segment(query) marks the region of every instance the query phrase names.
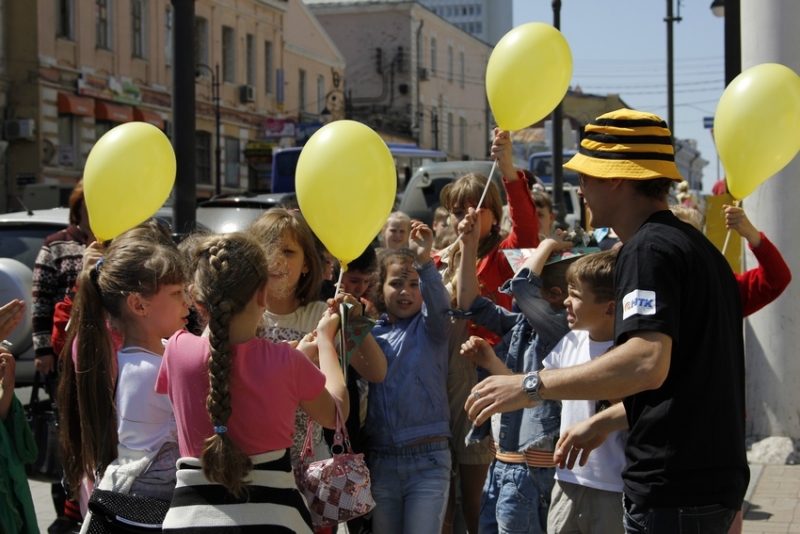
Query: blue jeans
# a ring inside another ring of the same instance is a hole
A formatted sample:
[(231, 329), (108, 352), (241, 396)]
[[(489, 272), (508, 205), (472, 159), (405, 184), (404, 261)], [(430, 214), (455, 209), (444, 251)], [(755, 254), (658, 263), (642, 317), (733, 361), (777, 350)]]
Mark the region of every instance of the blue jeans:
[(625, 534), (691, 534), (695, 533), (710, 534), (727, 534), (737, 511), (718, 505), (713, 505), (694, 507), (664, 508), (650, 508), (633, 503), (627, 496), (623, 496)]
[(440, 534), (442, 528), (449, 491), (452, 461), (447, 440), (385, 451), (371, 451), (369, 464), (372, 482), (372, 494), (376, 504), (373, 514), (373, 531), (382, 534)]
[(529, 468), (526, 464), (510, 463), (494, 460), (489, 469), (482, 497), (479, 524), (480, 534), (509, 533), (545, 534), (547, 525), (547, 516), (554, 484), (555, 468)]

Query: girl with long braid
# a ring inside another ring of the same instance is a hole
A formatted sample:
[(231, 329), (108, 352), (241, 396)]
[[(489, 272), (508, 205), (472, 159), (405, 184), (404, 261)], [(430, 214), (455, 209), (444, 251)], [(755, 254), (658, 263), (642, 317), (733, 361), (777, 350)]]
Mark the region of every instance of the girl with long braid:
[(241, 233), (207, 237), (194, 251), (190, 291), (197, 307), (209, 320), (210, 337), (199, 337), (187, 332), (179, 332), (168, 341), (155, 390), (168, 394), (176, 414), (180, 453), (175, 494), (163, 526), (165, 532), (217, 532), (226, 531), (311, 532), (311, 516), (295, 485), (288, 452), (295, 430), (295, 410), (299, 407), (326, 427), (335, 428), (335, 397), (345, 418), (349, 411), (348, 397), (333, 341), (339, 317), (327, 310), (314, 331), (301, 342), (315, 345), (319, 355), (319, 370), (304, 354), (286, 343), (275, 343), (255, 336), (266, 306), (268, 273), (264, 251), (254, 239)]

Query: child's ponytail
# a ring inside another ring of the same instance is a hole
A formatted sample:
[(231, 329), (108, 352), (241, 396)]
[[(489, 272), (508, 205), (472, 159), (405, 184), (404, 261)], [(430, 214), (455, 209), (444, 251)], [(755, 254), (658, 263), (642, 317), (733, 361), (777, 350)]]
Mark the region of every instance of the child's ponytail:
[(230, 323), (232, 318), (244, 309), (260, 286), (267, 281), (266, 259), (260, 247), (253, 239), (241, 234), (231, 234), (224, 236), (212, 236), (205, 240), (196, 251), (193, 264), (195, 274), (193, 295), (198, 305), (204, 308), (209, 317), (210, 338), (209, 379), (210, 388), (206, 406), (216, 433), (205, 441), (201, 457), (202, 471), (209, 481), (223, 485), (236, 497), (240, 496), (246, 485), (245, 477), (253, 468), (251, 460), (228, 435), (227, 425), (232, 413), (231, 406), (230, 373), (231, 365), (230, 342)]
[[(117, 457), (118, 438), (114, 407), (112, 371), (113, 343), (107, 325), (108, 319), (98, 282), (98, 272), (101, 266), (81, 274), (73, 308), (63, 356), (64, 366), (58, 389), (59, 416), (61, 429), (59, 439), (62, 461), (67, 484), (75, 497), (80, 488), (83, 476), (93, 481), (97, 465), (106, 466)], [(78, 355), (75, 366), (72, 357), (72, 347), (77, 338)]]

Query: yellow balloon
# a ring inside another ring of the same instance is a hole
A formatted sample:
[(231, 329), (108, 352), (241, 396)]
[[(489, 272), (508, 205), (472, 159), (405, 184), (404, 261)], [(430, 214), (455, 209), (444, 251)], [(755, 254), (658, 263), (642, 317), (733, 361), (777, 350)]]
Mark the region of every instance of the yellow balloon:
[(306, 221), (331, 254), (337, 258), (343, 266), (360, 256), (379, 232), (391, 212), (396, 192), (396, 174), (393, 157), (385, 143), (372, 129), (361, 123), (347, 120), (339, 120), (326, 125), (313, 134), (302, 150), (297, 164), (295, 181), (298, 204)]
[(130, 122), (113, 128), (100, 138), (89, 153), (84, 171), (84, 194), (92, 230), (99, 241), (110, 240), (151, 217), (166, 201), (173, 186), (176, 174), (176, 158), (169, 139), (155, 126), (142, 122)]
[(779, 64), (769, 63), (755, 66), (743, 72), (729, 84), (719, 101), (714, 120), (714, 134), (717, 150), (725, 169), (728, 188), (733, 197), (740, 200), (752, 193), (759, 185), (778, 172), (792, 160), (800, 149), (800, 78), (792, 69)]
[(502, 130), (519, 130), (537, 122), (549, 114), (562, 100), (569, 86), (572, 73), (572, 58), (569, 46), (563, 35), (556, 29), (548, 24), (535, 22), (521, 25), (508, 32), (496, 45), (490, 57), (486, 72), (486, 89), (489, 102), (498, 125)]

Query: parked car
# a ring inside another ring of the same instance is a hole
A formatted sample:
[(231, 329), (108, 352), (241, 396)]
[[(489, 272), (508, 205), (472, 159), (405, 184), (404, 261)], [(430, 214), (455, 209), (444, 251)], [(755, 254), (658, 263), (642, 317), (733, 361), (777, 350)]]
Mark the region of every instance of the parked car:
[[(69, 226), (69, 208), (60, 207), (46, 210), (37, 210), (0, 214), (0, 306), (15, 298), (26, 301), (27, 309), (24, 317), (8, 339), (12, 344), (11, 351), (17, 361), (16, 372), (16, 383), (20, 386), (31, 385), (35, 373), (31, 315), (32, 273), (36, 259), (46, 237)], [(160, 209), (155, 216), (169, 223), (172, 218), (172, 209), (164, 207)]]
[(262, 212), (273, 207), (298, 208), (296, 193), (292, 192), (279, 193), (256, 194), (250, 193), (217, 196), (200, 204), (196, 212), (196, 223), (216, 233), (227, 233), (245, 230)]
[[(459, 161), (455, 162), (432, 163), (419, 168), (417, 172), (413, 175), (401, 199), (398, 209), (413, 219), (418, 219), (429, 225), (432, 223), (435, 210), (440, 204), (439, 200), (442, 189), (448, 184), (465, 174), (472, 172), (488, 175), (492, 167), (492, 161)], [(568, 184), (564, 184), (565, 221), (571, 229), (581, 223), (581, 204), (577, 192), (577, 187)], [(491, 179), (500, 190), (503, 204), (507, 203), (504, 189), (502, 185), (500, 172), (496, 169)], [(545, 189), (552, 194), (552, 185), (545, 185)]]

